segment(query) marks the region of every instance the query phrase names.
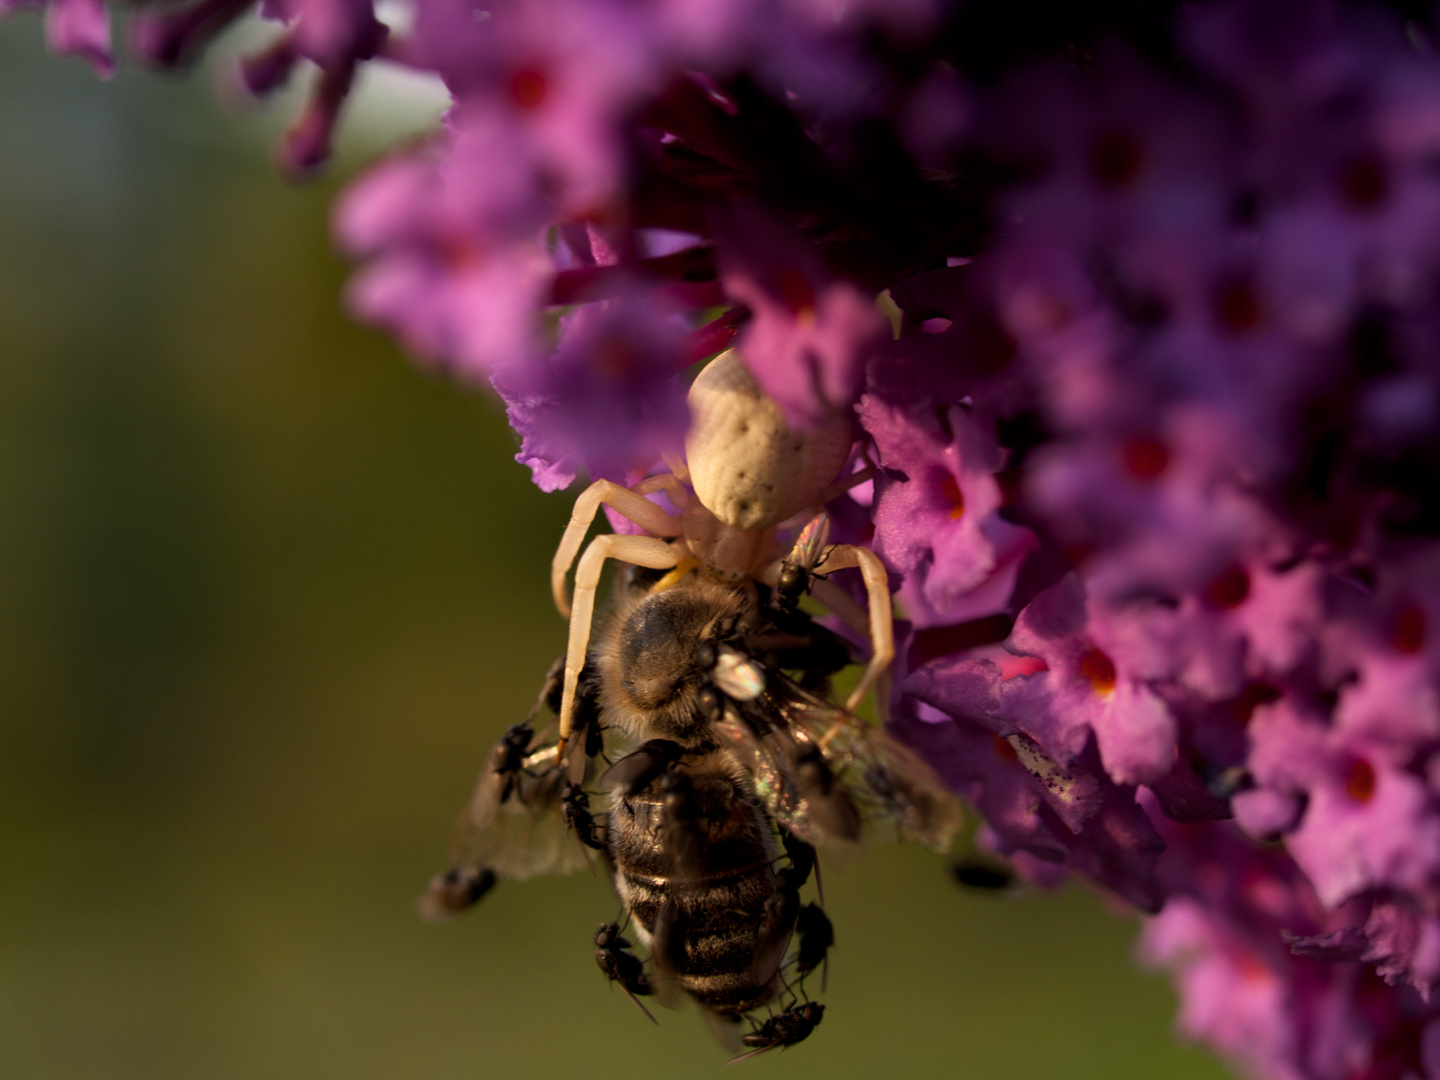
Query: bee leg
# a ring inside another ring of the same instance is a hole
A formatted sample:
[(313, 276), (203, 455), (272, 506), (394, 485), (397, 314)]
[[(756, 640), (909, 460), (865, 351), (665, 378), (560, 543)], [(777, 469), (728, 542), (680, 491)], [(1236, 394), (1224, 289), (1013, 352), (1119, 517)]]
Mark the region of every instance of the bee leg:
[(632, 490), (607, 480), (597, 480), (576, 499), (571, 517), (552, 562), (552, 592), (555, 603), (562, 616), (570, 616), (571, 608), (565, 589), (566, 577), (601, 506), (608, 505), (653, 536), (680, 536), (683, 530), (679, 519), (666, 515), (661, 508), (644, 497), (646, 493), (671, 485), (678, 489), (678, 484), (671, 475), (648, 478)]
[(652, 931), (652, 946), (651, 961), (671, 976), (685, 966), (685, 916), (678, 906), (668, 899), (661, 904), (657, 913)]
[(686, 964), (686, 915), (676, 904), (667, 898), (660, 906), (656, 914), (651, 932), (649, 960), (654, 970), (653, 986), (660, 1001), (668, 1007), (674, 1007), (680, 996), (679, 976)]
[(822, 875), (815, 848), (794, 835), (787, 829), (781, 829), (781, 836), (783, 847), (797, 876), (796, 889), (802, 888), (813, 874), (820, 903), (824, 903)]
[(702, 1013), (709, 1029), (723, 1049), (732, 1054), (740, 1050), (742, 1045), (739, 1026), (739, 1018), (726, 1014), (719, 1013), (709, 1009), (702, 1008)]
[(598, 782), (602, 789), (620, 788), (626, 796), (635, 796), (648, 787), (682, 756), (684, 750), (679, 744), (667, 739), (652, 739), (621, 758), (602, 775)]
[(592, 670), (582, 670), (581, 678), (584, 700), (586, 707), (582, 715), (585, 720), (583, 753), (585, 758), (591, 760), (603, 756), (605, 745), (604, 735), (605, 727), (600, 721), (599, 678)]
[(764, 987), (777, 975), (789, 945), (799, 911), (799, 882), (793, 868), (783, 868), (777, 873), (773, 893), (765, 902), (760, 923), (756, 933), (750, 976), (753, 985)]
[(672, 879), (679, 882), (696, 882), (706, 879), (708, 868), (706, 836), (700, 824), (703, 817), (691, 780), (683, 771), (672, 767), (659, 781), (662, 794), (660, 831), (661, 845), (668, 852)]
[(667, 569), (676, 565), (681, 555), (670, 543), (656, 537), (627, 535), (603, 534), (593, 540), (581, 558), (576, 574), (573, 611), (571, 615), (559, 723), (558, 756), (563, 757), (570, 736), (580, 675), (585, 666), (596, 595), (605, 559), (613, 558), (654, 569)]
[(589, 778), (594, 760), (604, 748), (603, 733), (599, 720), (598, 688), (587, 671), (582, 674), (573, 716), (569, 748), (565, 750), (567, 779), (574, 785), (581, 785)]

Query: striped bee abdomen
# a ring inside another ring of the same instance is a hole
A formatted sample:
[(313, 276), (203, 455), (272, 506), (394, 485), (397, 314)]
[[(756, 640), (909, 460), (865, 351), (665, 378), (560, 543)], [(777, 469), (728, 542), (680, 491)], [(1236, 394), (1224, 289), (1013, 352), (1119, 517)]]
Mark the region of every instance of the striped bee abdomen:
[(667, 774), (634, 797), (617, 793), (609, 818), (610, 844), (615, 864), (617, 890), (646, 944), (652, 946), (657, 920), (666, 904), (677, 921), (684, 951), (676, 949), (675, 968), (681, 985), (709, 1009), (736, 1016), (772, 997), (771, 982), (756, 986), (751, 977), (757, 933), (766, 902), (775, 889), (775, 839), (768, 817), (753, 797), (722, 768), (706, 768), (709, 758)]

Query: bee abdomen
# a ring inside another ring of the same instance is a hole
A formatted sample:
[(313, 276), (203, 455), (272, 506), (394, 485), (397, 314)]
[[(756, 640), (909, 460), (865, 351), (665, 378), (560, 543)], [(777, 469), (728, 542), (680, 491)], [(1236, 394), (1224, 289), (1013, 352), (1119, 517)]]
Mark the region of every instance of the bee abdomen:
[(767, 879), (774, 881), (767, 862), (759, 872), (714, 887), (700, 888), (627, 873), (622, 863), (617, 866), (618, 893), (647, 940), (651, 939), (661, 907), (668, 901), (679, 909), (683, 938), (683, 962), (676, 973), (683, 988), (714, 1011), (736, 1015), (758, 1005), (770, 997), (769, 985), (756, 985), (751, 977), (761, 909), (768, 894)]
[(649, 943), (662, 907), (668, 904), (679, 915), (684, 956), (676, 973), (685, 989), (713, 1011), (738, 1015), (771, 997), (768, 985), (756, 986), (750, 976), (759, 924), (775, 883), (773, 838), (762, 810), (725, 776), (704, 775), (694, 778), (698, 841), (683, 860), (663, 841), (664, 796), (651, 788), (637, 796), (616, 799), (609, 823), (617, 892)]

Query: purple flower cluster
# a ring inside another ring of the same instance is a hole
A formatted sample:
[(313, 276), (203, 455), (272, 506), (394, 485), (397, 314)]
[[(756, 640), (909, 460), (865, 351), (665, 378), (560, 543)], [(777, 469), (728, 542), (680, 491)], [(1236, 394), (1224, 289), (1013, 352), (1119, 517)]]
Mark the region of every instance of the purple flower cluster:
[[(177, 5), (133, 7), (128, 26), (129, 53), (140, 62), (160, 69), (188, 66), (222, 32), (256, 7), (265, 19), (285, 25), (266, 47), (241, 61), (238, 82), (242, 91), (259, 97), (284, 85), (302, 59), (318, 68), (318, 76), (302, 110), (288, 132), (278, 158), (285, 170), (298, 174), (312, 171), (329, 156), (331, 135), (360, 62), (382, 57), (389, 29), (376, 18), (373, 0), (264, 0), (258, 5), (252, 0), (191, 0)], [(112, 38), (111, 13), (102, 0), (0, 0), (0, 17), (27, 8), (44, 9), (47, 42), (54, 53), (83, 57), (102, 78), (113, 76), (117, 65)]]
[[(339, 243), (361, 262), (348, 296), (357, 316), (392, 330), (418, 357), (501, 394), (538, 485), (554, 491), (582, 476), (633, 482), (683, 444), (686, 369), (732, 345), (796, 426), (854, 409), (857, 461), (876, 473), (830, 506), (839, 540), (870, 545), (888, 565), (907, 626), (895, 672), (894, 724), (980, 812), (982, 844), (1040, 884), (1078, 875), (1149, 913), (1142, 953), (1176, 974), (1183, 1028), (1262, 1078), (1440, 1080), (1440, 61), (1437, 11), (1422, 1), (1238, 0), (1152, 4), (907, 0), (416, 0), (409, 30), (386, 32), (366, 0), (266, 0), (285, 34), (244, 69), (251, 89), (265, 91), (304, 58), (322, 73), (288, 146), (293, 166), (317, 164), (357, 63), (375, 57), (440, 75), (454, 98), (441, 133), (380, 163), (348, 189), (335, 217)], [(140, 54), (165, 64), (183, 60), (246, 5), (203, 0), (130, 23)], [(105, 10), (91, 0), (48, 0), (51, 43), (109, 69)]]

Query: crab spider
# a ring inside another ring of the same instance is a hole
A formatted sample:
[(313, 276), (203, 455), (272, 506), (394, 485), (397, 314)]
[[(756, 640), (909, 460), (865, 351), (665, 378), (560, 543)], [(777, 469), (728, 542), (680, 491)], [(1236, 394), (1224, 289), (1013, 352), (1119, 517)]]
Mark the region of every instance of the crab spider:
[[(570, 619), (558, 737), (562, 746), (569, 736), (578, 680), (586, 659), (596, 597), (605, 560), (612, 559), (680, 575), (691, 570), (739, 587), (758, 581), (775, 587), (787, 559), (775, 549), (775, 527), (805, 512), (818, 517), (824, 504), (857, 481), (858, 477), (836, 478), (848, 458), (853, 439), (850, 416), (839, 414), (809, 432), (790, 431), (777, 405), (764, 395), (733, 349), (715, 358), (697, 377), (688, 395), (692, 416), (684, 462), (667, 460), (672, 471), (647, 478), (630, 489), (602, 479), (592, 484), (579, 496), (552, 563), (552, 590), (558, 610)], [(869, 634), (872, 655), (863, 674), (844, 706), (852, 712), (877, 683), (877, 711), (883, 723), (886, 711), (884, 677), (894, 656), (892, 610), (887, 574), (879, 558), (868, 547), (835, 545), (807, 556), (808, 568), (819, 573), (858, 567), (867, 592), (868, 612), (829, 581), (816, 581), (814, 596), (856, 631)], [(566, 596), (566, 578), (600, 506), (609, 506), (645, 531), (645, 535), (600, 534), (591, 541), (576, 567), (573, 603)], [(681, 513), (672, 516), (644, 496), (664, 489)]]

